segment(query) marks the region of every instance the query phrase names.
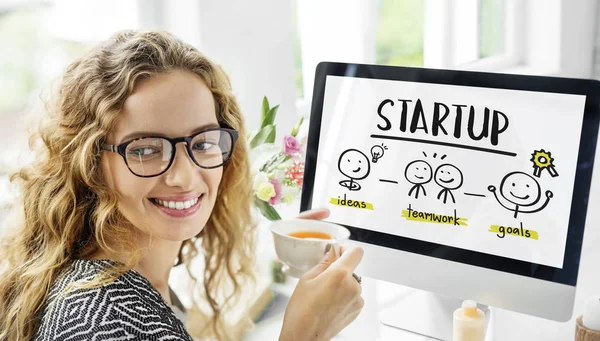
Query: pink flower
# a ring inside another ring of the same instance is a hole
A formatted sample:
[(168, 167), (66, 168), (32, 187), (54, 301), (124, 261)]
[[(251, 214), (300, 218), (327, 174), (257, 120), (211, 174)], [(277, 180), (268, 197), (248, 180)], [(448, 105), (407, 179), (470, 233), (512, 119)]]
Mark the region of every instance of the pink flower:
[(293, 165), (289, 168), (285, 170), (285, 174), (287, 178), (295, 184), (301, 187), (302, 187), (303, 183), (304, 167), (304, 162), (302, 162), (294, 161)]
[(297, 139), (289, 135), (284, 137), (283, 144), (283, 152), (286, 154), (290, 156), (301, 151), (301, 147)]
[(273, 179), (269, 180), (269, 181), (274, 187), (276, 195), (270, 199), (269, 202), (271, 205), (275, 205), (279, 203), (281, 197), (282, 191), (281, 185), (277, 180)]

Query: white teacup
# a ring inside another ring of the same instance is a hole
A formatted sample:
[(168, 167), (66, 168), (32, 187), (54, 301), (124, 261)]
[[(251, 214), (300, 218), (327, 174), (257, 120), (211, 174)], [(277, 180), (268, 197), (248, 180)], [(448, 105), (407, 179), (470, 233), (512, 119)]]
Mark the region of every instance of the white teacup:
[[(337, 224), (323, 221), (303, 219), (292, 219), (288, 220), (281, 220), (275, 221), (270, 224), (270, 229), (273, 235), (276, 253), (279, 259), (284, 265), (284, 270), (289, 276), (298, 277), (316, 265), (323, 257), (326, 251), (333, 246), (339, 256), (339, 247), (338, 242), (346, 240), (350, 237), (350, 231), (346, 228)], [(312, 238), (299, 238), (290, 236), (291, 233), (302, 232), (308, 232), (306, 231), (327, 233), (332, 239)]]

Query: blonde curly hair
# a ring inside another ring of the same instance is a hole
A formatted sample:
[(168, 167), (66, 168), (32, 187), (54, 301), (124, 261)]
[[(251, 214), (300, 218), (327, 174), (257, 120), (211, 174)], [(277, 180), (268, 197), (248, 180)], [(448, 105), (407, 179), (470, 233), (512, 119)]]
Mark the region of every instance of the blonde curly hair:
[[(62, 77), (56, 100), (47, 104), (47, 121), (31, 139), (32, 148), (37, 140), (40, 151), (34, 163), (22, 169), (10, 178), (21, 186), (22, 204), (17, 207), (22, 217), (11, 235), (3, 242), (0, 257), (4, 262), (0, 264), (0, 340), (21, 341), (33, 338), (50, 288), (58, 274), (73, 260), (87, 257), (99, 251), (129, 250), (126, 263), (117, 263), (92, 284), (101, 285), (114, 280), (133, 267), (139, 260), (140, 253), (132, 232), (132, 226), (117, 209), (117, 195), (106, 183), (100, 168), (100, 148), (118, 116), (124, 103), (140, 80), (174, 70), (183, 70), (198, 75), (213, 93), (218, 123), (238, 130), (240, 136), (231, 159), (225, 166), (214, 209), (202, 233), (182, 244), (177, 262), (185, 266), (194, 282), (194, 290), (198, 289), (212, 310), (211, 324), (218, 338), (226, 337), (222, 319), (223, 308), (241, 294), (241, 283), (253, 278), (254, 258), (254, 223), (250, 212), (251, 204), (250, 172), (243, 117), (232, 93), (229, 79), (222, 69), (209, 60), (197, 50), (168, 33), (160, 31), (122, 31), (96, 46), (69, 65)], [(199, 254), (203, 254), (205, 267), (203, 281), (195, 280), (190, 267), (191, 262)], [(222, 298), (220, 291), (225, 282), (232, 284), (232, 290)], [(109, 246), (108, 241), (121, 243)], [(196, 246), (201, 245), (201, 253)]]

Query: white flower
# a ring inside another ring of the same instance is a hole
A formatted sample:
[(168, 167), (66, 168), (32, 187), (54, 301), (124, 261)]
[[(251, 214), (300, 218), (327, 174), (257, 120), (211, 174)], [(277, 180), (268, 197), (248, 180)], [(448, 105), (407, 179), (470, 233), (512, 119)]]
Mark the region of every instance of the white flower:
[(295, 200), (302, 190), (296, 187), (284, 186), (282, 188), (282, 195), (281, 200), (283, 203), (290, 204)]
[(285, 177), (285, 171), (281, 169), (276, 169), (270, 174), (271, 176), (271, 178), (279, 180), (281, 183)]
[(266, 173), (264, 172), (261, 172), (257, 173), (254, 179), (253, 186), (253, 190), (256, 192), (260, 189), (263, 184), (268, 183), (269, 179)]

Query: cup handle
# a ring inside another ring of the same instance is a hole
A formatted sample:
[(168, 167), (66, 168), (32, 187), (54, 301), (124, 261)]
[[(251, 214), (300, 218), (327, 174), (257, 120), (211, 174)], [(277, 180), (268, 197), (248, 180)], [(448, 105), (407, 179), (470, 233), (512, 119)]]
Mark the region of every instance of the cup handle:
[[(335, 259), (338, 259), (340, 256), (340, 244), (336, 241), (332, 241), (327, 244), (326, 243), (324, 254), (325, 254), (330, 251), (331, 248), (333, 247), (335, 255)], [(281, 270), (284, 274), (294, 277), (298, 277), (302, 274), (296, 272), (298, 270), (294, 270), (286, 264), (284, 263)]]
[(335, 259), (338, 259), (340, 256), (340, 244), (336, 241), (332, 241), (334, 242), (330, 242), (326, 245), (324, 254), (325, 254), (333, 247), (335, 255)]

